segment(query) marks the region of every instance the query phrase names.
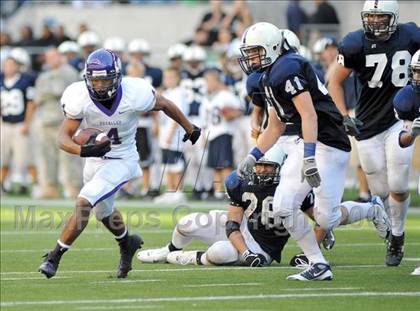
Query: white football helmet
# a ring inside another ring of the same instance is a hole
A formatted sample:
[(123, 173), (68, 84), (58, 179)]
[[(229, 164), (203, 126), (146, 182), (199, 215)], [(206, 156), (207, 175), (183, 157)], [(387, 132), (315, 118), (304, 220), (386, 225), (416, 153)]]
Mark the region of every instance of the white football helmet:
[[(398, 23), (399, 12), (399, 8), (397, 0), (367, 0), (364, 4), (361, 15), (362, 22), (365, 33), (366, 38), (372, 40), (386, 40), (396, 31)], [(372, 15), (388, 15), (389, 17), (386, 22), (382, 21), (373, 21), (368, 18)]]
[(279, 28), (272, 24), (264, 22), (259, 22), (246, 29), (241, 40), (241, 57), (238, 59), (243, 71), (248, 75), (252, 72), (272, 65), (281, 54), (284, 38), (282, 33)]
[(169, 47), (167, 54), (169, 59), (182, 58), (184, 53), (187, 48), (187, 46), (181, 43), (177, 43)]
[(207, 56), (206, 53), (206, 52), (202, 47), (198, 46), (190, 46), (189, 48), (188, 46), (183, 55), (183, 59), (185, 62), (189, 62), (193, 61), (202, 62), (206, 61)]
[(151, 49), (150, 45), (146, 40), (142, 39), (134, 39), (130, 41), (128, 45), (128, 51), (130, 54), (133, 53), (141, 53), (147, 55), (148, 55), (151, 53)]
[(20, 70), (21, 72), (25, 72), (29, 70), (31, 66), (31, 62), (30, 57), (28, 53), (25, 49), (18, 47), (11, 49), (9, 55), (8, 53), (8, 57), (14, 59), (17, 63), (21, 65)]
[(256, 165), (260, 164), (264, 165), (268, 165), (273, 167), (272, 172), (268, 173), (269, 172), (260, 173), (257, 168), (254, 168), (252, 176), (254, 184), (262, 186), (269, 186), (273, 184), (277, 184), (279, 182), (280, 174), (280, 170), (286, 156), (284, 152), (280, 146), (275, 145), (267, 151), (263, 157), (256, 162)]
[(72, 41), (63, 41), (58, 47), (58, 49), (59, 53), (63, 54), (68, 53), (74, 53), (79, 54), (80, 52), (80, 48), (78, 44), (76, 42)]
[(411, 60), (411, 62), (409, 66), (409, 80), (414, 89), (417, 93), (420, 93), (420, 48), (413, 56)]
[(111, 37), (109, 38), (108, 38), (104, 41), (103, 48), (110, 50), (119, 54), (123, 53), (125, 49), (126, 44), (124, 40), (120, 37)]
[(89, 46), (92, 46), (97, 47), (100, 45), (100, 41), (99, 36), (94, 32), (90, 31), (86, 31), (79, 35), (79, 36), (77, 41), (78, 45), (82, 48)]
[(291, 48), (297, 50), (295, 51), (299, 51), (300, 47), (300, 41), (296, 34), (292, 31), (288, 29), (281, 29), (279, 30), (283, 32), (284, 41), (288, 44), (283, 45), (284, 48), (288, 50), (288, 48)]

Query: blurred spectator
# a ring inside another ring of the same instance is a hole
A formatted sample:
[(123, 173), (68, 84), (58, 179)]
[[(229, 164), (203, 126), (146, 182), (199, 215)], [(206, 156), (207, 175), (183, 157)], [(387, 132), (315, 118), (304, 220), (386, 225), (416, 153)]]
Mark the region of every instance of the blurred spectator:
[(71, 41), (72, 39), (66, 34), (65, 29), (63, 25), (58, 25), (60, 26), (56, 27), (54, 37), (55, 35), (55, 43), (57, 46), (61, 44), (62, 42), (67, 41)]
[(241, 37), (243, 29), (245, 29), (252, 24), (252, 16), (249, 8), (247, 5), (246, 1), (242, 0), (235, 0), (233, 5), (232, 12), (225, 16), (222, 22), (222, 28), (228, 29), (233, 35), (233, 37)]
[[(182, 190), (182, 180), (186, 166), (183, 150), (183, 144), (182, 140), (184, 133), (183, 128), (165, 115), (161, 115), (161, 128), (159, 132), (159, 147), (160, 147), (163, 169), (166, 174), (166, 179), (167, 185), (165, 193), (155, 198), (154, 202), (159, 204), (163, 203), (178, 204), (186, 202), (186, 197)], [(189, 106), (185, 94), (185, 90), (179, 86), (181, 77), (179, 71), (175, 68), (167, 68), (164, 72), (163, 84), (165, 89), (163, 95), (177, 105), (184, 115), (188, 115)]]
[(13, 162), (14, 174), (13, 173), (14, 180), (20, 184), (19, 194), (25, 194), (28, 192), (26, 175), (30, 163), (29, 132), (34, 108), (33, 103), (33, 87), (34, 81), (33, 77), (25, 73), (25, 63), (29, 60), (29, 56), (22, 48), (16, 48), (11, 50), (5, 61), (0, 78), (1, 92), (1, 115), (2, 119), (1, 126), (2, 139), (1, 166), (1, 175), (0, 179), (2, 190), (7, 192), (11, 189), (5, 185), (6, 178), (9, 174), (12, 162)]
[(0, 34), (0, 45), (1, 47), (8, 46), (12, 46), (13, 44), (12, 39), (9, 33), (5, 32), (2, 31)]
[(80, 56), (81, 51), (79, 46), (76, 42), (72, 41), (65, 41), (59, 45), (58, 48), (59, 53), (63, 55), (66, 59), (69, 64), (73, 66), (76, 70), (80, 72), (83, 69), (84, 65), (84, 61)]
[(80, 23), (79, 26), (79, 30), (78, 35), (79, 35), (86, 31), (89, 31), (88, 25), (85, 23)]
[(209, 139), (208, 148), (207, 166), (213, 170), (214, 174), (214, 195), (217, 200), (224, 200), (224, 180), (230, 173), (234, 167), (233, 148), (233, 133), (237, 130), (233, 121), (242, 114), (239, 100), (233, 93), (228, 90), (222, 80), (221, 73), (217, 70), (211, 69), (206, 72), (204, 76), (207, 87), (207, 93), (201, 107), (202, 111), (203, 125), (204, 135)]
[(217, 41), (213, 43), (212, 47), (213, 51), (218, 52), (226, 52), (229, 47), (232, 40), (232, 34), (229, 29), (225, 28), (221, 28), (218, 34), (218, 39)]
[(301, 33), (300, 32), (301, 25), (307, 22), (308, 20), (307, 14), (305, 12), (300, 6), (300, 0), (290, 0), (287, 9), (287, 13), (286, 13), (288, 29), (292, 31), (300, 38), (302, 37)]
[(35, 126), (36, 136), (38, 140), (35, 145), (37, 146), (39, 155), (37, 158), (38, 162), (37, 166), (39, 174), (40, 189), (39, 198), (55, 198), (59, 197), (59, 169), (61, 169), (63, 177), (64, 194), (68, 197), (76, 197), (80, 189), (81, 181), (80, 169), (81, 163), (80, 157), (73, 155), (67, 153), (59, 150), (55, 142), (63, 117), (60, 101), (63, 92), (68, 85), (79, 80), (79, 74), (73, 67), (66, 63), (64, 57), (60, 54), (56, 48), (50, 48), (45, 52), (46, 70), (41, 73), (35, 84), (35, 96), (34, 100), (36, 107), (34, 122)]
[(199, 29), (202, 30), (208, 34), (208, 37), (206, 46), (210, 46), (216, 41), (218, 37), (218, 33), (223, 20), (226, 15), (222, 8), (222, 0), (211, 0), (210, 2), (211, 10), (204, 15), (201, 22)]
[(130, 57), (130, 62), (141, 62), (145, 67), (145, 74), (144, 78), (156, 88), (160, 87), (162, 83), (162, 70), (159, 68), (151, 66), (146, 62), (146, 58), (150, 56), (151, 50), (149, 43), (143, 39), (133, 39), (129, 44), (127, 49)]
[(33, 30), (31, 26), (27, 25), (23, 26), (22, 26), (20, 30), (20, 37), (18, 42), (16, 42), (16, 45), (19, 46), (32, 46), (36, 45), (36, 41), (33, 35)]
[(180, 71), (183, 69), (183, 62), (182, 57), (187, 47), (183, 44), (182, 43), (178, 43), (169, 47), (167, 54), (171, 65), (171, 67), (175, 68)]
[(122, 74), (125, 75), (126, 73), (126, 68), (127, 64), (125, 52), (126, 48), (126, 43), (123, 38), (119, 37), (115, 36), (117, 37), (110, 37), (104, 40), (103, 48), (110, 50), (116, 53), (120, 58), (122, 65)]
[(195, 31), (193, 38), (189, 40), (185, 41), (185, 45), (190, 46), (194, 45), (201, 46), (206, 47), (204, 46), (209, 46), (209, 33), (202, 28), (203, 27), (198, 27)]
[(316, 24), (339, 24), (339, 20), (336, 13), (335, 8), (325, 0), (315, 0), (315, 2), (317, 6), (317, 8), (313, 15), (309, 18), (309, 23)]
[(91, 31), (86, 31), (82, 33), (78, 36), (77, 42), (78, 44), (82, 50), (82, 58), (85, 59), (87, 58), (89, 54), (100, 47), (100, 41), (99, 37), (95, 32)]
[(42, 27), (42, 32), (41, 37), (39, 37), (36, 41), (36, 46), (46, 47), (55, 46), (56, 44), (56, 40), (54, 35), (52, 31), (48, 25), (46, 24), (45, 23)]

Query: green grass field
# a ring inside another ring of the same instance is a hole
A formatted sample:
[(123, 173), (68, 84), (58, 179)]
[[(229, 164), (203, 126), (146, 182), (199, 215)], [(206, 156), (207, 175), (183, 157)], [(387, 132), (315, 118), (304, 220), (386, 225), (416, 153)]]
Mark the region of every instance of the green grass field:
[[(117, 245), (110, 234), (92, 219), (91, 224), (63, 258), (56, 278), (47, 280), (36, 271), (42, 260), (41, 256), (54, 245), (61, 230), (62, 221), (71, 210), (72, 203), (63, 201), (48, 202), (14, 199), (5, 199), (1, 207), (1, 310), (141, 310), (145, 309), (172, 310), (365, 310), (418, 310), (420, 303), (420, 277), (409, 274), (420, 262), (420, 209), (412, 208), (407, 222), (405, 258), (401, 266), (397, 268), (384, 267), (385, 247), (370, 224), (360, 223), (336, 230), (337, 243), (333, 250), (325, 253), (333, 268), (335, 280), (328, 282), (294, 282), (285, 280), (286, 276), (298, 270), (287, 266), (289, 259), (299, 250), (294, 242), (289, 242), (283, 254), (284, 262), (265, 268), (181, 266), (165, 264), (142, 264), (135, 259), (132, 271), (126, 281), (114, 278), (119, 255)], [(207, 208), (224, 208), (210, 203), (191, 203), (189, 207), (180, 208), (175, 212), (169, 207), (153, 207), (141, 202), (122, 202), (119, 207), (130, 220), (132, 232), (139, 232), (145, 241), (144, 248), (161, 247), (169, 241), (174, 221), (186, 213)], [(204, 249), (206, 245), (196, 242), (189, 248), (194, 249)]]

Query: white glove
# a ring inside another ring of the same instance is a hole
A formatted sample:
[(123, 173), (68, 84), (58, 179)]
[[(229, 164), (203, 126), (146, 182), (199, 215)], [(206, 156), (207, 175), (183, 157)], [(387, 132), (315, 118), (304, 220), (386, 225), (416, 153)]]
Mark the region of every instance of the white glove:
[(319, 186), (321, 182), (321, 180), (316, 164), (315, 157), (313, 156), (309, 156), (311, 157), (304, 158), (303, 162), (302, 171), (302, 182), (306, 179), (309, 185), (313, 188), (315, 188)]
[(240, 162), (237, 169), (237, 173), (240, 178), (244, 178), (248, 176), (252, 173), (254, 166), (256, 162), (256, 158), (253, 155), (249, 154)]
[(419, 117), (415, 119), (414, 120), (411, 126), (410, 133), (411, 136), (416, 137), (420, 135), (420, 117)]

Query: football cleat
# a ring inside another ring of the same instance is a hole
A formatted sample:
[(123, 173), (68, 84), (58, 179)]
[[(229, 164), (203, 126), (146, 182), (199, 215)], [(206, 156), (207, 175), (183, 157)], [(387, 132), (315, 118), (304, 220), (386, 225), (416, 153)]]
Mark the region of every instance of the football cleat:
[(329, 230), (326, 235), (322, 241), (322, 243), (323, 247), (327, 250), (331, 250), (334, 246), (336, 240), (335, 239), (335, 235), (334, 235), (332, 230)]
[(167, 246), (161, 248), (157, 249), (152, 249), (140, 251), (137, 253), (137, 257), (141, 262), (146, 263), (165, 263), (167, 257), (170, 252)]
[(59, 259), (54, 257), (51, 252), (44, 255), (43, 258), (45, 258), (42, 264), (39, 266), (38, 271), (46, 276), (48, 279), (53, 277), (55, 275), (58, 268), (59, 263)]
[(411, 274), (411, 275), (420, 276), (420, 266), (417, 266)]
[(291, 275), (287, 277), (287, 280), (307, 281), (311, 281), (320, 280), (320, 281), (331, 280), (333, 279), (333, 274), (329, 265), (325, 263), (313, 263), (309, 268), (298, 274)]
[(305, 254), (303, 253), (301, 253), (296, 255), (290, 260), (289, 265), (300, 269), (307, 269), (310, 265), (309, 261)]
[(187, 265), (198, 265), (199, 261), (198, 256), (202, 254), (202, 252), (194, 251), (173, 251), (175, 252), (170, 252), (167, 257), (167, 262), (172, 264)]
[(141, 245), (145, 242), (137, 235), (129, 235), (126, 240), (119, 242), (120, 250), (120, 255), (121, 255), (118, 269), (119, 269), (117, 276), (119, 278), (126, 278), (129, 272), (132, 268), (132, 259), (136, 251), (141, 248)]
[(401, 236), (395, 236), (391, 234), (389, 235), (388, 241), (387, 252), (385, 261), (387, 266), (397, 266), (401, 263), (404, 253), (404, 234)]
[(376, 228), (380, 237), (384, 239), (386, 239), (391, 227), (389, 218), (385, 210), (384, 205), (382, 201), (379, 196), (372, 196), (371, 202), (375, 208), (374, 213), (372, 220), (372, 221)]

